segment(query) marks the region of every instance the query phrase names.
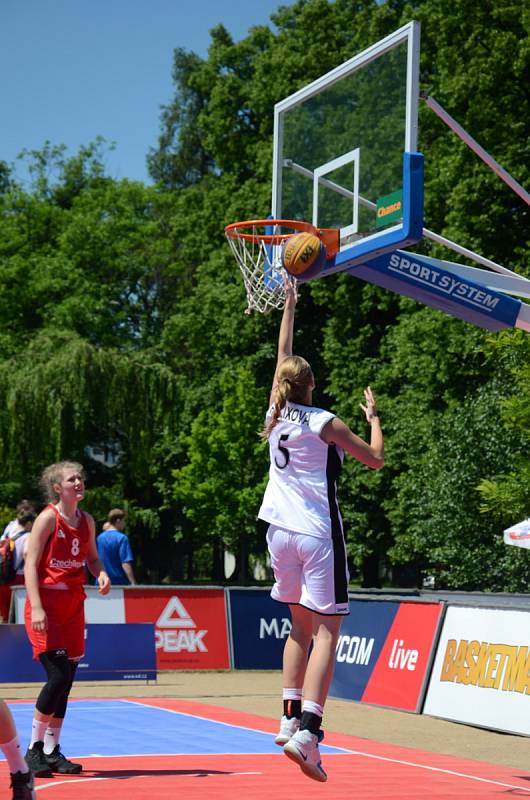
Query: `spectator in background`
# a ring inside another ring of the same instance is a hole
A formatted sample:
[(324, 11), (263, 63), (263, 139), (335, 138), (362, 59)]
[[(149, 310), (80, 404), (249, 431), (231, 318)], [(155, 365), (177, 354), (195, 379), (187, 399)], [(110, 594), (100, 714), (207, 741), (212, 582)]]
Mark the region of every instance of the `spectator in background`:
[(24, 585), (24, 564), (29, 535), (31, 531), (37, 515), (35, 511), (31, 510), (27, 511), (19, 515), (18, 520), (20, 527), (11, 534), (10, 538), (15, 540), (15, 563), (16, 577), (12, 585)]
[(16, 519), (9, 524), (10, 530), (7, 535), (4, 533), (2, 539), (7, 538), (11, 539), (14, 546), (14, 566), (16, 573), (15, 578), (8, 583), (0, 585), (0, 622), (7, 622), (8, 620), (11, 601), (11, 586), (24, 585), (24, 564), (29, 534), (37, 515), (32, 506), (28, 505), (25, 510), (18, 510)]
[(133, 569), (134, 558), (128, 536), (124, 532), (128, 514), (122, 509), (117, 508), (110, 511), (102, 532), (98, 536), (96, 542), (100, 559), (103, 563), (113, 585), (137, 585)]
[(21, 525), (20, 518), (29, 512), (33, 513), (35, 520), (36, 514), (36, 510), (34, 505), (30, 500), (23, 499), (16, 505), (16, 517), (8, 523), (4, 530), (0, 539), (3, 539), (16, 533), (21, 530)]

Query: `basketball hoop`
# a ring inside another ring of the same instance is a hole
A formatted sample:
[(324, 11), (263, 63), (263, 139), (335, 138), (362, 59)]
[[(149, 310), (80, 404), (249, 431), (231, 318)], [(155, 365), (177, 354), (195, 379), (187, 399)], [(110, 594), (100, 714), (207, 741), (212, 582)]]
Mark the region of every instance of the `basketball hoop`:
[(289, 275), (282, 265), (281, 251), (283, 242), (297, 233), (304, 232), (312, 233), (319, 237), (326, 246), (328, 259), (337, 253), (339, 246), (339, 231), (334, 229), (320, 229), (309, 223), (295, 220), (261, 219), (233, 223), (225, 227), (225, 234), (242, 274), (247, 297), (247, 308), (245, 313), (249, 314), (254, 310), (262, 313), (283, 308), (285, 300), (284, 282), (285, 278), (292, 283), (296, 283), (296, 279)]

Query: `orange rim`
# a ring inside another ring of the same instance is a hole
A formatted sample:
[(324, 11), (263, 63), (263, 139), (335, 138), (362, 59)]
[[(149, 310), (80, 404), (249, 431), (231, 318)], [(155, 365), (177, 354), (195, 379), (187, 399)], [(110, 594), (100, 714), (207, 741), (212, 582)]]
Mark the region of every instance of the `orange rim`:
[[(261, 219), (255, 220), (241, 221), (227, 225), (224, 230), (227, 237), (256, 243), (261, 242), (271, 245), (278, 245), (296, 233), (301, 231), (315, 234), (319, 237), (326, 247), (328, 259), (332, 258), (340, 249), (339, 230), (330, 228), (318, 228), (312, 224), (303, 221), (284, 219)], [(271, 234), (265, 233), (260, 233), (255, 230), (250, 231), (246, 229), (258, 227), (267, 228), (276, 227), (292, 228), (292, 232)]]
[[(310, 223), (295, 220), (273, 219), (263, 219), (259, 220), (250, 220), (233, 223), (225, 227), (225, 233), (229, 238), (236, 239), (242, 239), (246, 241), (257, 242), (261, 241), (267, 244), (278, 244), (296, 233), (301, 231), (318, 234), (318, 229)], [(260, 233), (255, 231), (249, 232), (245, 229), (256, 227), (279, 227), (284, 227), (291, 228), (295, 232), (269, 234), (265, 233)]]

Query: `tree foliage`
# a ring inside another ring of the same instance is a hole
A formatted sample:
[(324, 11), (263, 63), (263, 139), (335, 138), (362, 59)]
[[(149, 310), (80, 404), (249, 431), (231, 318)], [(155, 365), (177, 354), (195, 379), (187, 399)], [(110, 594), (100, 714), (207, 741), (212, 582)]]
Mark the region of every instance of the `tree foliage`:
[[(264, 542), (254, 522), (267, 472), (267, 453), (256, 437), (264, 416), (274, 363), (278, 316), (244, 316), (244, 290), (223, 237), (223, 226), (238, 219), (260, 218), (269, 214), (274, 104), (410, 20), (422, 21), (421, 88), (436, 98), (521, 184), (529, 183), (530, 18), (522, 0), (457, 0), (449, 6), (439, 0), (299, 0), (279, 7), (268, 26), (257, 26), (237, 43), (222, 25), (213, 29), (206, 58), (177, 48), (173, 66), (174, 93), (161, 111), (159, 143), (147, 155), (154, 186), (109, 178), (104, 169), (105, 141), (98, 139), (69, 158), (64, 147), (46, 142), (41, 150), (23, 154), (30, 164), (30, 185), (17, 181), (16, 167), (0, 161), (0, 503), (5, 514), (22, 495), (35, 495), (37, 474), (47, 462), (66, 457), (86, 462), (91, 482), (86, 504), (101, 521), (110, 505), (127, 505), (141, 578), (152, 580), (220, 579), (225, 547), (238, 555), (238, 579), (247, 580), (253, 564), (264, 559)], [(332, 408), (363, 436), (368, 436), (358, 405), (365, 385), (373, 386), (382, 413), (386, 440), (386, 469), (373, 473), (352, 460), (346, 464), (340, 490), (354, 579), (364, 584), (418, 584), (424, 574), (435, 575), (440, 587), (521, 590), (529, 576), (524, 556), (502, 547), (502, 526), (528, 514), (529, 347), (527, 335), (512, 331), (492, 335), (348, 276), (338, 275), (303, 286), (296, 319), (295, 348), (311, 362), (318, 382), (314, 402)], [(528, 208), (456, 138), (425, 105), (420, 110), (420, 148), (426, 155), (426, 226), (524, 274), (528, 274)], [(444, 258), (449, 254), (426, 240), (422, 250)]]

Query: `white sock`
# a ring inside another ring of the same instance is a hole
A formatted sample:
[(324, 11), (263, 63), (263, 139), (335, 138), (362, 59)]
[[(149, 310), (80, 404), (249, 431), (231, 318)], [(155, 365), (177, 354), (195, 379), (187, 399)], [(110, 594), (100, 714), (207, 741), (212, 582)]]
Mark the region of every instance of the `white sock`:
[(44, 736), (44, 749), (43, 747), (44, 754), (49, 755), (53, 752), (54, 748), (59, 744), (62, 723), (56, 727), (47, 726)]
[(324, 710), (323, 706), (313, 701), (304, 700), (302, 710), (303, 712), (306, 711), (317, 715), (322, 718), (323, 716), (323, 710)]
[(7, 760), (9, 767), (9, 771), (13, 774), (17, 772), (27, 773), (29, 770), (26, 762), (24, 758), (20, 744), (19, 737), (15, 736), (16, 737), (9, 742), (1, 743), (0, 746)]
[(44, 741), (44, 736), (47, 725), (47, 721), (40, 720), (34, 717), (32, 724), (32, 731), (31, 735), (30, 748), (32, 748), (36, 742)]
[(282, 699), (285, 700), (301, 700), (302, 696), (302, 689), (292, 688), (283, 688)]

